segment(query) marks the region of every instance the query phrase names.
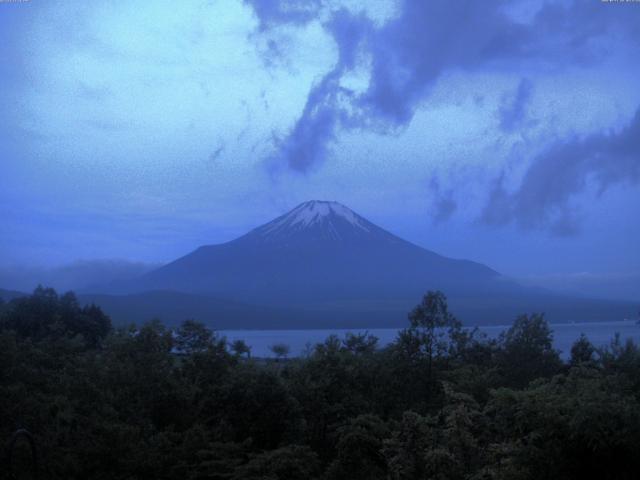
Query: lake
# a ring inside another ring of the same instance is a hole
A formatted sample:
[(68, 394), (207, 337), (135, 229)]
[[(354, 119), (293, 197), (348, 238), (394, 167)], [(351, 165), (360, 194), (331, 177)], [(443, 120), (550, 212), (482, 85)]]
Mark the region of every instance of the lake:
[[(308, 330), (220, 330), (220, 334), (226, 336), (229, 342), (239, 339), (243, 340), (252, 348), (252, 357), (274, 357), (269, 347), (277, 343), (288, 344), (291, 350), (290, 356), (301, 356), (311, 346), (324, 341), (328, 336), (333, 334), (343, 338), (347, 332), (358, 333), (367, 332), (379, 338), (379, 346), (385, 346), (395, 340), (399, 329), (330, 329)], [(571, 345), (583, 332), (597, 348), (611, 342), (616, 332), (620, 334), (622, 342), (629, 338), (633, 339), (636, 343), (640, 343), (640, 326), (633, 320), (612, 322), (552, 324), (550, 326), (553, 332), (555, 348), (561, 351), (561, 356), (565, 359), (569, 357)], [(495, 338), (503, 331), (509, 328), (508, 324), (493, 326), (479, 326), (480, 331), (484, 332), (489, 338)]]

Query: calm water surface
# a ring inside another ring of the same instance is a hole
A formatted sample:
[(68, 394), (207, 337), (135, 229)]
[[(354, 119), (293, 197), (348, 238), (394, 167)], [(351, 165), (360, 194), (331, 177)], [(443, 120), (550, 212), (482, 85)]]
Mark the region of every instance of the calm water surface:
[[(399, 329), (324, 329), (320, 330), (223, 330), (219, 333), (225, 336), (229, 342), (239, 339), (244, 340), (252, 349), (252, 355), (256, 357), (274, 357), (269, 347), (277, 343), (284, 343), (290, 346), (291, 351), (290, 356), (300, 356), (308, 349), (317, 343), (323, 342), (328, 336), (333, 334), (343, 338), (347, 332), (360, 333), (368, 332), (379, 338), (379, 345), (384, 346), (395, 340)], [(634, 321), (614, 321), (616, 322), (552, 324), (555, 348), (561, 351), (561, 356), (566, 359), (569, 355), (572, 344), (583, 332), (594, 345), (599, 347), (609, 343), (613, 338), (615, 334), (619, 332), (622, 342), (631, 337), (636, 343), (640, 343), (640, 326)], [(493, 339), (510, 326), (480, 326), (479, 329)]]

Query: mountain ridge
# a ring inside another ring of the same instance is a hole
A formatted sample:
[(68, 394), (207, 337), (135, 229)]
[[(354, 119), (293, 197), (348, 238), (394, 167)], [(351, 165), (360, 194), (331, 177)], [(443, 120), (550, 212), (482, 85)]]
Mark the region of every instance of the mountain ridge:
[[(262, 328), (273, 328), (277, 325), (285, 325), (289, 328), (311, 328), (315, 326), (399, 326), (405, 323), (407, 313), (428, 289), (445, 291), (454, 312), (467, 323), (510, 323), (516, 314), (534, 311), (552, 312), (551, 321), (591, 321), (612, 319), (629, 314), (630, 304), (564, 297), (542, 289), (522, 286), (485, 265), (469, 260), (451, 259), (407, 241), (378, 226), (339, 203), (315, 200), (300, 204), (288, 212), (228, 242), (202, 246), (183, 256), (128, 283), (122, 283), (98, 293), (140, 295), (152, 291), (169, 291), (191, 296), (176, 297), (180, 302), (197, 303), (199, 298), (209, 297), (270, 310), (264, 315)], [(237, 314), (237, 327), (259, 328), (260, 322), (255, 320), (256, 310), (248, 309), (244, 320)], [(220, 309), (218, 304), (211, 307), (212, 317)], [(199, 311), (194, 305), (190, 311)]]

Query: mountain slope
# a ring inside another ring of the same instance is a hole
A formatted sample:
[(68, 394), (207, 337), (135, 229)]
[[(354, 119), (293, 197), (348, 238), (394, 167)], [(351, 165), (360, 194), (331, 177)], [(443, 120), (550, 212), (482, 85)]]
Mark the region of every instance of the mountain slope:
[(192, 253), (142, 277), (134, 284), (129, 284), (127, 290), (136, 291), (164, 289), (203, 294), (210, 294), (255, 303), (285, 305), (342, 300), (356, 300), (376, 298), (415, 298), (428, 288), (465, 291), (503, 286), (499, 274), (487, 267), (474, 262), (449, 259), (405, 241), (380, 228), (338, 203), (313, 201), (302, 204), (290, 212), (228, 243), (201, 247)]
[[(554, 294), (539, 288), (524, 287), (502, 276), (490, 268), (475, 262), (447, 258), (408, 242), (375, 225), (337, 202), (311, 201), (300, 205), (288, 213), (228, 243), (201, 247), (189, 254), (132, 281), (113, 286), (108, 293), (140, 294), (151, 291), (173, 291), (173, 302), (156, 303), (154, 309), (144, 309), (145, 314), (170, 310), (183, 316), (229, 318), (222, 322), (240, 328), (281, 328), (400, 326), (406, 324), (406, 314), (427, 290), (438, 289), (445, 292), (454, 313), (467, 323), (510, 323), (517, 314), (535, 311), (547, 312), (551, 321), (588, 321), (620, 319), (632, 315), (635, 307), (631, 303), (583, 299)], [(222, 299), (244, 305), (261, 305), (256, 310), (220, 308), (218, 303), (207, 303), (206, 298)], [(116, 312), (130, 301), (109, 299)], [(145, 295), (134, 298), (136, 305), (145, 300)]]

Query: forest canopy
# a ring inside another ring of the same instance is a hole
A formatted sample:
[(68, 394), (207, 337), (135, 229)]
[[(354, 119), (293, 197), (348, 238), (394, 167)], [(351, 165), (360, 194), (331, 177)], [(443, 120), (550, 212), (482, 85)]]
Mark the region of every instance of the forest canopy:
[[(52, 289), (38, 288), (32, 295), (0, 304), (0, 432), (7, 441), (17, 429), (27, 429), (35, 440), (40, 477), (55, 479), (352, 479), (516, 479), (635, 478), (640, 467), (640, 350), (633, 342), (621, 343), (617, 336), (608, 347), (596, 347), (584, 336), (577, 338), (566, 363), (553, 348), (553, 331), (541, 314), (521, 315), (498, 339), (486, 339), (478, 331), (464, 328), (448, 310), (444, 294), (429, 291), (409, 315), (408, 325), (391, 345), (380, 349), (374, 336), (363, 334), (330, 337), (300, 358), (288, 357), (283, 345), (276, 346), (278, 360), (254, 358), (245, 343), (232, 344), (202, 323), (189, 319), (173, 331), (157, 321), (117, 328), (97, 305), (81, 306), (72, 292), (60, 296)], [(10, 450), (13, 475), (27, 475), (33, 465), (27, 442), (19, 439)]]

